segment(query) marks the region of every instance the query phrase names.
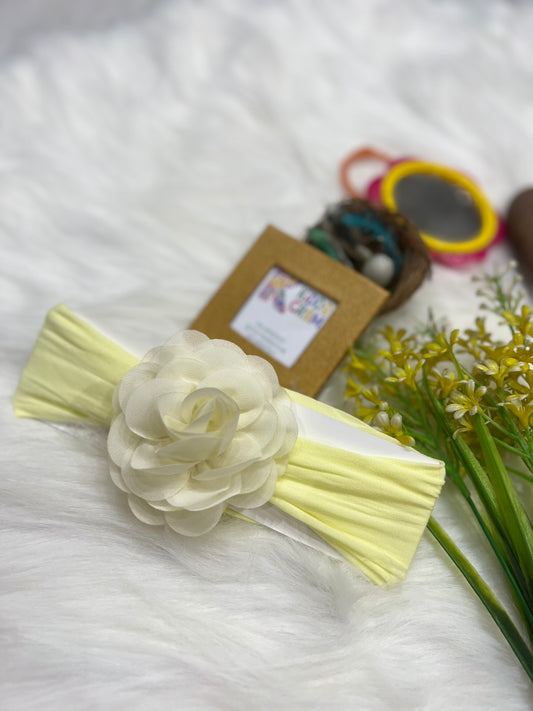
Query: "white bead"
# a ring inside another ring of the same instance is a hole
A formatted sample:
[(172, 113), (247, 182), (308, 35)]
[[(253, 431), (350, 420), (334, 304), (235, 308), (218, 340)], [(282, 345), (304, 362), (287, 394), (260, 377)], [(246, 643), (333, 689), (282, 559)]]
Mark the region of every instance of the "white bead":
[(386, 288), (390, 283), (394, 275), (394, 262), (390, 257), (384, 254), (375, 254), (365, 262), (361, 271), (363, 275), (379, 285)]

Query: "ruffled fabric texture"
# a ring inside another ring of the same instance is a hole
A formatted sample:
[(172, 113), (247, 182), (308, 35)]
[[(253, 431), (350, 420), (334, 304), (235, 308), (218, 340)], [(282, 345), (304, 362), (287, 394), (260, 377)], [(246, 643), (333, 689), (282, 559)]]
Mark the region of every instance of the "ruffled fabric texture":
[(115, 484), (128, 494), (128, 500), (134, 515), (148, 524), (167, 524), (180, 534), (194, 536), (207, 532), (216, 525), (227, 506), (254, 508), (264, 505), (272, 496), (279, 476), (283, 474), (297, 437), (297, 425), (287, 393), (279, 386), (275, 372), (268, 362), (255, 356), (246, 356), (239, 347), (226, 341), (211, 340), (199, 332), (186, 331), (148, 353), (143, 360), (123, 377), (115, 392), (114, 401), (116, 412), (108, 437), (111, 476)]

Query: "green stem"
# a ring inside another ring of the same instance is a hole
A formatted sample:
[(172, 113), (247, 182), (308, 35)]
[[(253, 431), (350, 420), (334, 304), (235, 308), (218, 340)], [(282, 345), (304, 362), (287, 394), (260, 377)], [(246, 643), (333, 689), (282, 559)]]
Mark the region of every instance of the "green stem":
[(529, 600), (533, 599), (533, 531), (527, 515), (514, 489), (506, 468), (502, 461), (494, 441), (482, 416), (478, 414), (473, 417), (474, 426), (478, 437), (485, 462), (494, 490), (499, 509), (508, 535), (508, 542), (514, 551), (525, 579)]
[(505, 637), (529, 678), (533, 683), (533, 655), (511, 619), (490, 588), (469, 561), (437, 522), (431, 516), (428, 522), (428, 529), (446, 552), (465, 578), (487, 610)]
[(515, 475), (516, 476), (520, 477), (530, 483), (533, 483), (533, 476), (530, 475), (520, 470), (513, 467), (507, 466), (508, 471)]
[(486, 393), (485, 397), (491, 405), (493, 409), (498, 411), (506, 427), (504, 427), (486, 413), (484, 413), (485, 419), (491, 422), (491, 426), (496, 427), (505, 435), (510, 438), (518, 444), (520, 448), (520, 455), (524, 460), (529, 469), (533, 470), (532, 445), (530, 430), (517, 427), (516, 418), (504, 407), (500, 407), (499, 404), (505, 402), (506, 394), (503, 388), (499, 388), (498, 393), (498, 399), (491, 393)]
[(512, 564), (507, 561), (504, 553), (506, 544), (499, 539), (499, 545), (495, 538), (489, 529), (481, 514), (470, 496), (467, 501), (474, 515), (487, 539), (503, 570), (510, 584), (520, 613), (530, 633), (533, 633), (533, 611), (523, 593), (521, 585), (523, 578), (519, 581), (514, 573)]
[(522, 458), (523, 454), (522, 451), (493, 435), (492, 435), (494, 439), (496, 444), (503, 449), (518, 456)]
[(471, 479), (490, 518), (496, 527), (501, 533), (505, 530), (504, 523), (497, 505), (497, 500), (490, 479), (472, 451), (460, 435), (457, 435), (453, 441), (466, 470)]
[[(518, 580), (513, 570), (512, 562), (506, 558), (506, 545), (496, 531), (492, 532), (473, 499), (457, 468), (445, 459), (447, 473), (462, 494), (490, 545), (501, 566), (510, 585), (522, 617), (529, 630), (533, 631), (533, 612), (522, 591), (523, 576)], [(434, 456), (431, 452), (417, 446), (418, 450), (430, 456)], [(442, 452), (438, 452), (436, 456), (442, 458)]]
[(473, 453), (460, 435), (456, 434), (450, 424), (441, 403), (437, 400), (430, 387), (424, 372), (424, 380), (429, 403), (433, 410), (435, 417), (448, 439), (456, 450), (465, 469), (469, 475), (492, 522), (501, 533), (504, 529), (502, 519), (498, 509), (495, 495), (489, 478)]

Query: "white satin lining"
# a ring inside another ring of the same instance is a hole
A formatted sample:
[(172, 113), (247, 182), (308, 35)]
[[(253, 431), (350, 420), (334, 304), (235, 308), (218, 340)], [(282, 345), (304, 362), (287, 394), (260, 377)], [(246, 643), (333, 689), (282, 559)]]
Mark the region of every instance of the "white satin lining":
[(292, 406), (298, 422), (298, 437), (366, 456), (385, 458), (391, 458), (428, 464), (434, 462), (434, 460), (414, 450), (399, 443), (364, 430), (358, 429), (293, 401)]

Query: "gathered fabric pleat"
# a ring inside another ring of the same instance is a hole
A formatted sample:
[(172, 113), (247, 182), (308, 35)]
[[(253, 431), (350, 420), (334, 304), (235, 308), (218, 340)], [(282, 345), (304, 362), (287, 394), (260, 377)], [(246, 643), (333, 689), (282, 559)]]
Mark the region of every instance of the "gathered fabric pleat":
[(285, 474), (278, 480), (275, 492), (270, 502), (288, 514), (306, 524), (377, 584), (404, 579), (443, 483), (444, 473), (442, 463), (426, 464), (393, 459), (360, 455), (299, 438), (292, 451)]
[(140, 361), (94, 328), (62, 304), (53, 308), (48, 314), (33, 351), (20, 379), (14, 398), (14, 410), (17, 417), (27, 417), (66, 423), (86, 422), (92, 424), (109, 425), (113, 417), (112, 399), (114, 388), (126, 372)]

